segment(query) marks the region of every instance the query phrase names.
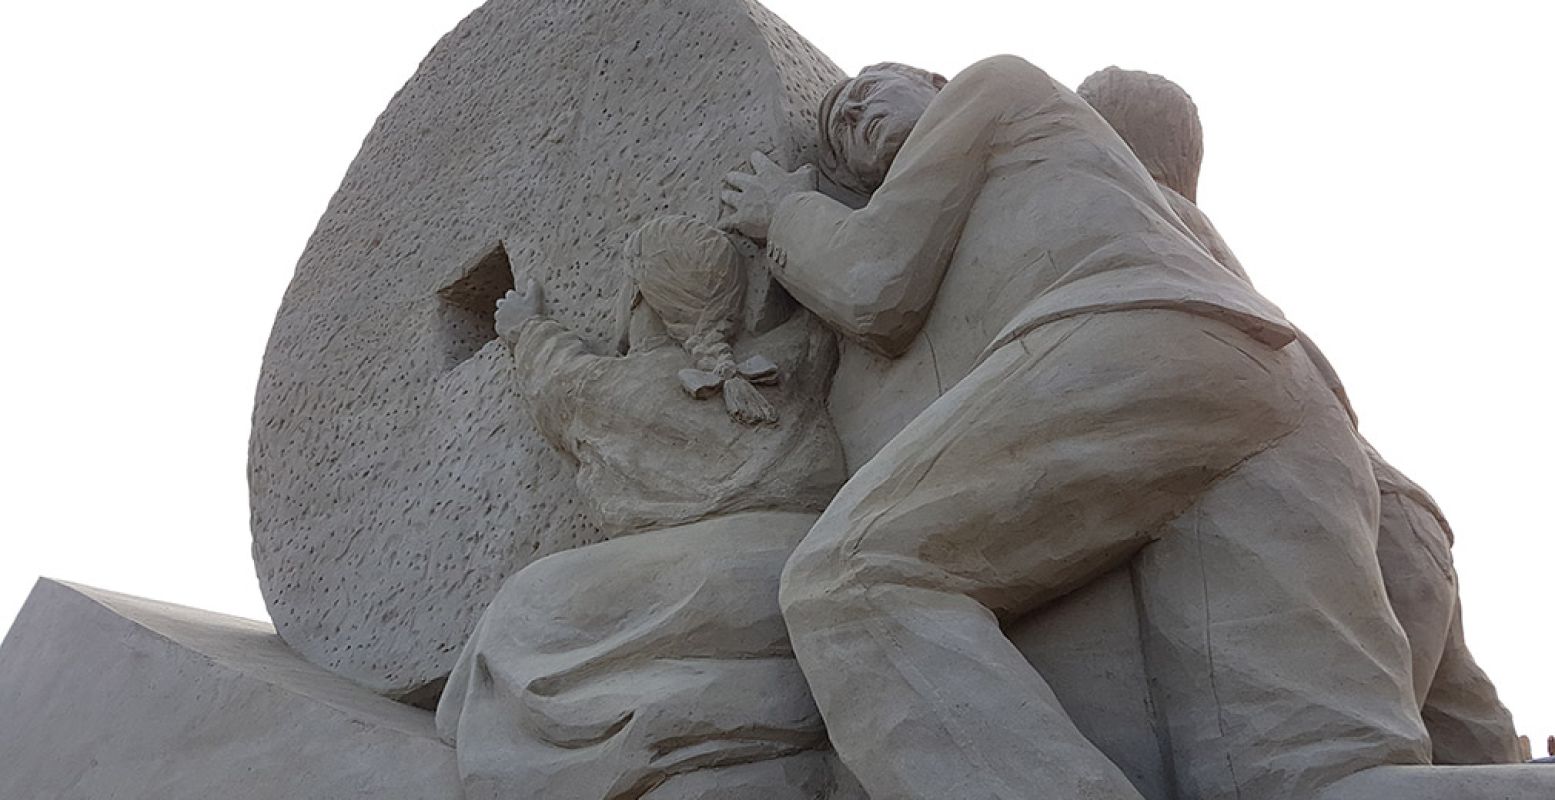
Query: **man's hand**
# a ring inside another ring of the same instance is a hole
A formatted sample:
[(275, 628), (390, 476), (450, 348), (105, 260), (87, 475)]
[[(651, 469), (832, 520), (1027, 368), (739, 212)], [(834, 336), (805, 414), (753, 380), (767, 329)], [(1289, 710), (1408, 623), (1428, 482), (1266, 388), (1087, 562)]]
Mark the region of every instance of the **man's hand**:
[(724, 206), (718, 225), (725, 230), (738, 232), (757, 242), (766, 240), (771, 219), (782, 200), (792, 194), (816, 189), (817, 182), (815, 168), (806, 164), (790, 174), (763, 153), (754, 152), (749, 160), (753, 172), (733, 171), (725, 176), (725, 189), (721, 195)]
[(519, 328), (528, 320), (543, 315), (543, 289), (539, 283), (531, 278), (526, 280), (524, 288), (509, 290), (497, 303), (495, 315), (495, 329), (499, 336), (511, 346), (516, 342)]

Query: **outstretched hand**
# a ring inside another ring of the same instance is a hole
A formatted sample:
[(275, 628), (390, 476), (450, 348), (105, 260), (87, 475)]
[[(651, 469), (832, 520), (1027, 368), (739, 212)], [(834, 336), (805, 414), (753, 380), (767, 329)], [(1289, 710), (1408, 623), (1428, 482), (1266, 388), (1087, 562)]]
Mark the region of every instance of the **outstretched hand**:
[(752, 154), (750, 160), (751, 172), (732, 171), (724, 178), (725, 188), (721, 196), (723, 207), (719, 222), (719, 228), (740, 233), (755, 241), (765, 241), (772, 218), (783, 199), (792, 194), (816, 189), (817, 181), (816, 172), (813, 166), (805, 165), (789, 173), (766, 155), (758, 151)]
[(518, 330), (525, 321), (543, 315), (543, 287), (532, 278), (528, 278), (522, 290), (516, 288), (508, 291), (503, 297), (498, 300), (495, 315), (495, 329), (499, 336), (511, 346), (517, 339)]

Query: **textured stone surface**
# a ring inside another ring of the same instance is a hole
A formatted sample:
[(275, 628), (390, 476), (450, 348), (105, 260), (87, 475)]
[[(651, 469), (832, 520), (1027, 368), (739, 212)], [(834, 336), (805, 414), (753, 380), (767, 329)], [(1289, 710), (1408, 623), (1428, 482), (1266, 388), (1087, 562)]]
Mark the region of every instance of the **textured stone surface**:
[(746, 0), (572, 0), (493, 0), (440, 42), (375, 125), (303, 255), (277, 319), (258, 388), (250, 464), (255, 560), (264, 594), (280, 634), (307, 659), (385, 694), (408, 694), (447, 674), (477, 615), (505, 577), (537, 557), (598, 540), (599, 531), (583, 517), (565, 462), (540, 441), (522, 410), (490, 322), (493, 303), (520, 273), (534, 272), (547, 288), (550, 314), (597, 345), (604, 344), (619, 277), (616, 256), (624, 236), (648, 218), (667, 211), (714, 219), (721, 177), (760, 148), (793, 165), (814, 137), (814, 108), (839, 70), (767, 11)]
[(460, 796), (453, 751), (436, 739), (430, 715), (377, 696), (300, 659), (286, 647), (269, 625), (46, 580), (40, 581), (0, 647), (0, 798), (75, 800), (292, 800), (296, 798), (403, 798), (407, 800), (457, 800)]

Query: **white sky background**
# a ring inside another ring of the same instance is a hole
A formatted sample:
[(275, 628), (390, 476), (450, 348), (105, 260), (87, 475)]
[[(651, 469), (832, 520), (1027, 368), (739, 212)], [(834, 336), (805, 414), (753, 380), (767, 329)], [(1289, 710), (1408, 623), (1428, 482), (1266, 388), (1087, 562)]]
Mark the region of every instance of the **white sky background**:
[[(1454, 524), (1469, 641), (1537, 750), (1555, 725), (1550, 618), (1555, 535), (1547, 502), (1554, 444), (1547, 317), (1555, 285), (1550, 243), (1555, 12), (1548, 3), (1208, 2), (771, 0), (767, 4), (849, 71), (879, 60), (907, 61), (949, 74), (1000, 51), (1021, 54), (1071, 86), (1109, 63), (1166, 74), (1195, 95), (1207, 132), (1200, 201), (1262, 289), (1321, 344), (1346, 381), (1367, 434), (1388, 458), (1434, 494)], [(474, 0), (275, 0), (265, 3), (83, 1), (70, 3), (5, 3), (0, 10), (0, 238), (4, 391), (0, 393), (0, 626), (8, 626), (39, 574), (249, 617), (266, 617), (250, 561), (245, 468), (251, 399), (272, 317), (309, 234), (375, 117), (437, 39), (477, 4)]]

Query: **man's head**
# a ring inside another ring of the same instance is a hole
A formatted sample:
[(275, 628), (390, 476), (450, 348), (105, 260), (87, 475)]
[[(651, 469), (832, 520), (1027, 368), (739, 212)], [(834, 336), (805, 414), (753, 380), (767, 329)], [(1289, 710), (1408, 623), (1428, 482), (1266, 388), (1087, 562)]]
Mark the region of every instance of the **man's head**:
[(1196, 187), (1203, 154), (1203, 133), (1196, 107), (1190, 96), (1178, 85), (1160, 76), (1145, 72), (1109, 67), (1088, 77), (1080, 86), (1077, 93), (1108, 122), (1135, 154), (1154, 179), (1191, 201), (1196, 201)]
[(943, 76), (903, 64), (885, 62), (864, 68), (856, 77), (838, 83), (826, 95), (819, 110), (820, 167), (829, 178), (841, 186), (868, 195), (880, 186), (902, 145), (937, 93), (947, 82)]

